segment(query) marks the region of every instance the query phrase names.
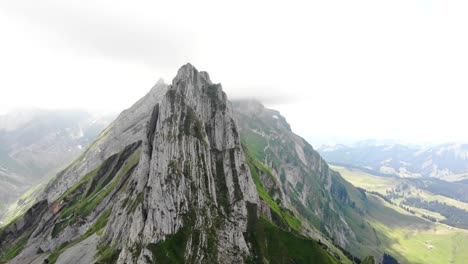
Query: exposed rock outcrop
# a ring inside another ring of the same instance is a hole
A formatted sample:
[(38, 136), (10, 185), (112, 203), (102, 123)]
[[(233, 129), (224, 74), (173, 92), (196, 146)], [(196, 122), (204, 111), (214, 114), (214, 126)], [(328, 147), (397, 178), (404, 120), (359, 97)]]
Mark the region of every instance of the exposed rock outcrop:
[(149, 92), (131, 107), (120, 114), (115, 121), (110, 124), (99, 136), (97, 140), (74, 162), (68, 168), (57, 175), (57, 177), (50, 182), (40, 199), (46, 199), (52, 202), (59, 197), (81, 177), (101, 164), (106, 159), (112, 155), (119, 152), (128, 145), (142, 139), (146, 132), (146, 126), (151, 116), (151, 112), (153, 108), (162, 98), (167, 90), (167, 85), (160, 79)]
[[(111, 238), (111, 243), (121, 243), (122, 234), (111, 230), (128, 230), (128, 240), (121, 245), (134, 245), (129, 248), (124, 247), (119, 260), (131, 262), (153, 258), (148, 250), (140, 250), (147, 244), (157, 245), (160, 241), (175, 235), (183, 235), (187, 243), (185, 257), (194, 262), (210, 261), (239, 262), (250, 253), (243, 235), (246, 231), (247, 219), (246, 202), (257, 203), (258, 196), (240, 146), (240, 140), (230, 104), (220, 86), (211, 82), (207, 74), (201, 74), (189, 64), (181, 68), (160, 104), (154, 108), (152, 120), (149, 124), (145, 147), (141, 160), (144, 165), (139, 167), (138, 175), (131, 184), (134, 197), (143, 196), (143, 202), (125, 219), (111, 216), (110, 229), (106, 234)], [(125, 209), (115, 210), (115, 215), (125, 214)]]

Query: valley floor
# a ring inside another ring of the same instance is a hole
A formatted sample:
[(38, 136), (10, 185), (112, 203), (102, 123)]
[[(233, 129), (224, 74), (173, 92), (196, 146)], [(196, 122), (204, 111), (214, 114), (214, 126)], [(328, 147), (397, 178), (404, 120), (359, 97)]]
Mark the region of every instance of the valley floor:
[[(389, 253), (403, 263), (465, 263), (468, 258), (468, 230), (452, 227), (438, 222), (434, 223), (422, 217), (422, 215), (431, 215), (440, 220), (445, 219), (439, 213), (413, 207), (409, 208), (415, 213), (409, 212), (398, 206), (402, 199), (390, 199), (391, 204), (380, 197), (400, 184), (399, 179), (376, 176), (354, 169), (336, 166), (331, 166), (334, 170), (338, 171), (344, 178), (355, 186), (364, 189), (370, 201), (369, 215), (367, 220), (377, 232), (380, 242), (377, 247)], [(437, 196), (421, 190), (411, 190), (412, 194), (427, 200), (435, 200), (444, 201), (448, 204), (464, 209), (468, 208), (468, 204), (450, 198)]]

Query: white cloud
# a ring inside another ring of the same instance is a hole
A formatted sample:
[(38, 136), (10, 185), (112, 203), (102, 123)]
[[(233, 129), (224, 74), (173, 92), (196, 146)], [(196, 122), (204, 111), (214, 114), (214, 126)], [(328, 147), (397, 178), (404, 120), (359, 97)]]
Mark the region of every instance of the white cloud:
[(296, 131), (310, 139), (363, 138), (397, 138), (413, 141), (439, 141), (468, 140), (468, 126), (465, 121), (465, 91), (468, 87), (468, 22), (466, 1), (433, 0), (353, 1), (240, 1), (224, 3), (217, 1), (95, 1), (41, 1), (9, 0), (0, 2), (0, 23), (5, 25), (0, 50), (1, 91), (0, 110), (24, 105), (123, 109), (144, 94), (159, 77), (170, 80), (180, 65), (189, 61), (202, 70), (207, 70), (216, 82), (221, 82), (230, 97), (255, 96), (282, 111)]

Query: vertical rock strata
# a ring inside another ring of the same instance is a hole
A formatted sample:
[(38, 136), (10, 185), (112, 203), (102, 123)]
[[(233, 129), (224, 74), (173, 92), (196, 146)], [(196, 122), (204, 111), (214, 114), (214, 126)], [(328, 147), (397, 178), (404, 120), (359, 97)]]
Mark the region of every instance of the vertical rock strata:
[(134, 180), (133, 197), (144, 197), (134, 212), (123, 221), (116, 216), (126, 213), (122, 210), (114, 212), (116, 220), (111, 222), (112, 230), (108, 231), (112, 238), (113, 243), (119, 243), (122, 235), (113, 230), (129, 230), (126, 244), (135, 246), (123, 249), (119, 259), (132, 262), (136, 256), (140, 262), (152, 258), (151, 247), (157, 247), (160, 241), (177, 238), (184, 250), (184, 257), (191, 262), (240, 262), (244, 257), (249, 255), (249, 249), (243, 235), (247, 229), (247, 215), (246, 202), (257, 204), (258, 196), (242, 151), (239, 135), (230, 104), (220, 85), (212, 83), (207, 73), (199, 72), (188, 63), (181, 68), (161, 102), (154, 107), (144, 145), (145, 149), (141, 158), (142, 163)]

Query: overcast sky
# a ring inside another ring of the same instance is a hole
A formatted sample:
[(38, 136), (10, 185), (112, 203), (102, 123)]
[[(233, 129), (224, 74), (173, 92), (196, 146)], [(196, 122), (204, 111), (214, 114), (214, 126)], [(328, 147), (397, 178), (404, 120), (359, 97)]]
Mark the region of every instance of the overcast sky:
[(144, 95), (160, 77), (169, 83), (182, 63), (190, 62), (200, 70), (208, 71), (214, 82), (220, 82), (230, 98), (254, 97), (281, 111), (291, 123), (293, 130), (316, 145), (326, 142), (342, 142), (370, 138), (393, 138), (417, 143), (457, 141), (468, 142), (467, 102), (468, 76), (468, 1), (433, 0), (305, 1), (179, 1), (97, 0), (61, 1), (43, 0), (0, 0), (0, 113), (19, 107), (82, 108), (101, 110), (122, 110)]

